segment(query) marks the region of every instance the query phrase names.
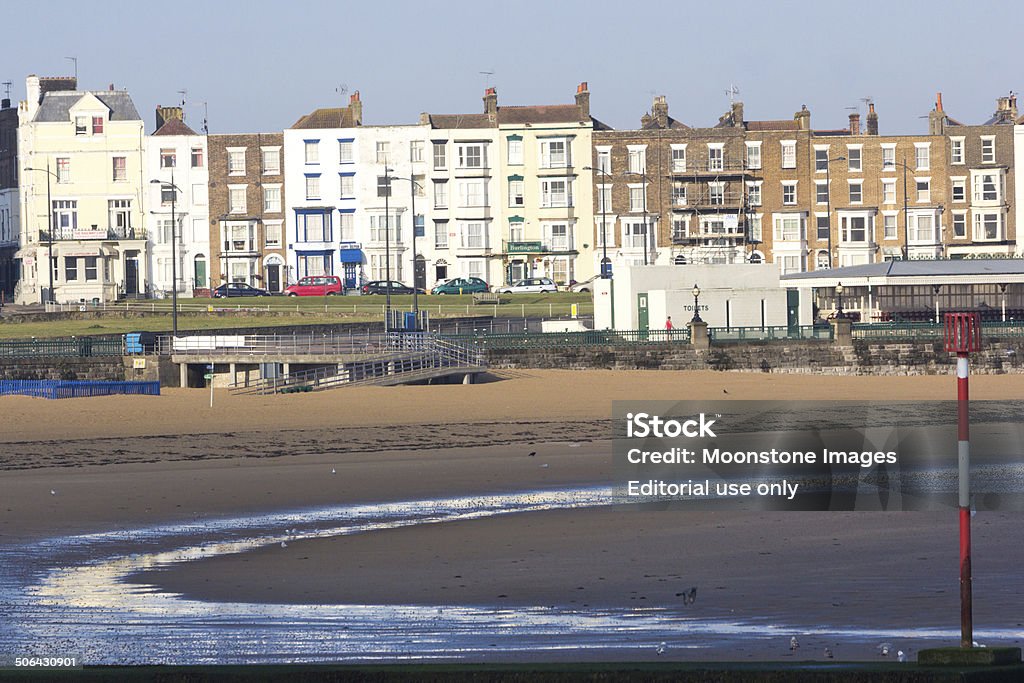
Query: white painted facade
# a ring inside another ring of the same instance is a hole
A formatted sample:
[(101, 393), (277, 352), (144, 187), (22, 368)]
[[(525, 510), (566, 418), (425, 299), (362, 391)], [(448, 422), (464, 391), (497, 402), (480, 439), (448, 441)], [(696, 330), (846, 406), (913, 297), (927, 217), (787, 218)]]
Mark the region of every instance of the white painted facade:
[(1021, 234), (1024, 229), (1024, 125), (1019, 123), (1014, 126), (1014, 174), (1015, 216), (1016, 236), (1015, 255), (1020, 256), (1024, 255), (1024, 239)]
[(145, 216), (146, 233), (149, 238), (153, 296), (170, 297), (172, 283), (172, 249), (171, 240), (172, 208), (170, 192), (171, 183), (178, 188), (174, 201), (174, 214), (177, 224), (177, 292), (179, 297), (192, 297), (195, 291), (210, 288), (210, 260), (211, 256), (208, 187), (209, 180), (207, 138), (203, 135), (152, 135), (145, 138), (146, 175), (149, 210)]

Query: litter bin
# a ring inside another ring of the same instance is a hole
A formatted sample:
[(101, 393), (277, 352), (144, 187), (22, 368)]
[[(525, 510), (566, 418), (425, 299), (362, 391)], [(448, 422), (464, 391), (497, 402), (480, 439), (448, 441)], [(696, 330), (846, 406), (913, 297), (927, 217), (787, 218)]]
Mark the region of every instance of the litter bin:
[(404, 313), (404, 330), (409, 331), (418, 331), (417, 317), (417, 313), (410, 311)]
[[(125, 350), (126, 354), (133, 354), (154, 353), (156, 349), (156, 337), (155, 333), (149, 332), (133, 332), (125, 335)], [(91, 350), (91, 341), (90, 343), (90, 352)]]

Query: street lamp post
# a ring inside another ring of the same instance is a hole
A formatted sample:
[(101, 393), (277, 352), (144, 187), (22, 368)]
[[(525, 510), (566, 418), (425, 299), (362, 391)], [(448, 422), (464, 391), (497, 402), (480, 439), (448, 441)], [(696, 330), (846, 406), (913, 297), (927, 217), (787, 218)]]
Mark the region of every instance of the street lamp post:
[(701, 291), (696, 283), (695, 284), (692, 289), (692, 293), (694, 298), (694, 314), (691, 320), (692, 323), (699, 323), (703, 322), (699, 314), (699, 298)]
[[(160, 185), (161, 191), (168, 186), (171, 190), (171, 219), (172, 223), (171, 228), (172, 274), (172, 337), (177, 339), (178, 333), (178, 325), (177, 314), (178, 310), (177, 301), (177, 289), (178, 285), (177, 270), (177, 252), (176, 248), (177, 236), (176, 209), (176, 195), (180, 191), (174, 182), (174, 170), (172, 166), (171, 171), (171, 179), (169, 183), (164, 181), (155, 179), (149, 182)], [(229, 286), (224, 288), (228, 290)]]
[[(602, 191), (601, 198), (601, 213), (602, 221), (601, 225), (602, 251), (602, 260), (600, 268), (600, 278), (609, 280), (611, 301), (610, 304), (610, 318), (611, 328), (615, 330), (614, 281), (614, 274), (608, 257), (607, 248), (607, 204)], [(611, 177), (610, 173), (602, 168), (590, 167), (583, 167), (583, 170), (595, 171), (602, 174), (606, 179)], [(611, 193), (609, 190), (609, 199), (611, 199)]]
[(397, 180), (404, 180), (410, 182), (410, 191), (412, 222), (412, 256), (413, 278), (413, 310), (417, 315), (418, 322), (418, 291), (416, 285), (416, 260), (417, 256), (416, 243), (416, 224), (415, 199), (417, 187), (422, 189), (422, 185), (411, 177), (409, 178), (393, 176), (386, 176), (388, 184), (388, 196), (390, 193), (390, 181)]
[(385, 164), (384, 175), (384, 185), (382, 189), (384, 194), (385, 202), (384, 228), (385, 244), (385, 272), (386, 276), (385, 287), (386, 299), (384, 328), (386, 336), (390, 331), (391, 305), (390, 238), (390, 233), (389, 229), (390, 223), (389, 198), (391, 193), (391, 183), (390, 168)]
[(27, 167), (23, 170), (28, 171), (45, 172), (47, 175), (47, 205), (48, 227), (48, 278), (49, 285), (48, 298), (48, 303), (55, 304), (53, 274), (54, 265), (53, 260), (53, 209), (51, 197), (51, 188), (50, 177), (57, 175), (50, 168), (49, 158), (47, 160), (47, 165), (46, 169)]
[(843, 319), (846, 317), (842, 306), (842, 294), (844, 290), (843, 286), (840, 281), (835, 287), (835, 291), (837, 299), (837, 306), (836, 319)]

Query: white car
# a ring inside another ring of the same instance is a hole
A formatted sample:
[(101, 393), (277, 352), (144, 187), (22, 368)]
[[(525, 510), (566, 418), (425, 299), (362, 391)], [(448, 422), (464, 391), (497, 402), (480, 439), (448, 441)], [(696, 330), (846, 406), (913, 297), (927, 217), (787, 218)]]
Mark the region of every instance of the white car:
[(593, 291), (594, 287), (593, 282), (599, 278), (599, 276), (594, 276), (582, 282), (578, 282), (569, 286), (567, 291), (587, 293)]
[(504, 286), (496, 289), (496, 292), (500, 294), (525, 293), (543, 293), (556, 292), (558, 288), (556, 284), (549, 278), (527, 278), (508, 286)]

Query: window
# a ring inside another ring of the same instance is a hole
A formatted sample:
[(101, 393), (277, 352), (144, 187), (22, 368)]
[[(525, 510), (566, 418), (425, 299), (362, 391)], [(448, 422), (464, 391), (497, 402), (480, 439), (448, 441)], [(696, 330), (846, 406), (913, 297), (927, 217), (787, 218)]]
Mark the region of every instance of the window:
[(750, 232), (749, 237), (751, 241), (760, 243), (762, 240), (762, 216), (758, 213), (753, 215), (749, 216), (750, 225), (749, 230)]
[(477, 180), (479, 181), (460, 181), (459, 186), (459, 191), (460, 207), (482, 207), (487, 205), (486, 182)]
[(725, 191), (725, 182), (709, 182), (708, 185), (710, 205), (719, 206), (724, 205)]
[(228, 209), (229, 213), (246, 213), (247, 209), (246, 194), (246, 186), (232, 186), (228, 185)]
[(112, 157), (112, 181), (117, 182), (123, 182), (127, 180), (126, 161), (126, 157)]
[(959, 239), (966, 239), (966, 213), (962, 212), (952, 213), (952, 217), (953, 237)]
[(541, 179), (541, 207), (568, 207), (573, 206), (571, 187), (571, 183), (563, 178), (553, 179)]
[(896, 169), (895, 152), (895, 145), (886, 145), (882, 147), (882, 171), (892, 171)]
[(98, 278), (98, 257), (94, 256), (85, 257), (85, 281), (96, 281)]
[(957, 202), (962, 202), (966, 201), (966, 178), (951, 178), (951, 193), (952, 201)]
[(115, 236), (120, 237), (129, 237), (131, 228), (131, 199), (116, 199), (114, 200), (108, 200), (108, 212), (109, 228), (114, 231)]
[(72, 231), (77, 229), (77, 200), (53, 200), (52, 205), (53, 217), (52, 221), (55, 232), (55, 237), (60, 238), (70, 238)]
[(999, 200), (999, 180), (996, 173), (978, 173), (973, 175), (973, 202), (994, 201)]
[(847, 152), (848, 166), (848, 170), (852, 172), (862, 172), (862, 149), (860, 145), (855, 146), (848, 146)]
[(342, 174), (339, 174), (339, 196), (343, 199), (351, 199), (355, 197), (355, 175), (351, 173), (346, 173)]
[(747, 164), (747, 168), (753, 170), (759, 169), (762, 167), (761, 154), (761, 142), (746, 142)]
[(554, 139), (550, 140), (541, 140), (541, 168), (561, 168), (571, 166), (570, 149), (568, 142), (564, 139)]
[(917, 170), (928, 170), (930, 166), (930, 152), (929, 143), (915, 143), (915, 162)]
[(228, 171), (229, 175), (245, 175), (245, 149), (232, 149), (228, 148)]
[(390, 151), (390, 143), (387, 141), (378, 141), (375, 143), (376, 159), (377, 164), (391, 164)]
[[(262, 173), (265, 175), (280, 175), (280, 148), (266, 148), (261, 150)], [(242, 159), (243, 173), (244, 171), (244, 155)]]
[(598, 229), (598, 246), (614, 246), (614, 221), (607, 221), (604, 225), (604, 230)]
[(168, 206), (177, 201), (177, 192), (171, 185), (160, 185), (161, 199), (161, 205)]
[(325, 214), (318, 211), (311, 212), (301, 212), (296, 214), (297, 241), (302, 242), (322, 242), (331, 240), (330, 229), (325, 220)]
[(413, 231), (415, 237), (425, 237), (425, 218), (423, 214), (417, 214), (413, 216)]
[(98, 135), (103, 134), (104, 130), (104, 120), (102, 116), (92, 116), (92, 135)]
[(339, 163), (354, 163), (354, 140), (350, 139), (340, 139), (338, 142)]
[(672, 204), (675, 206), (685, 206), (687, 203), (687, 187), (683, 184), (679, 183), (674, 185), (672, 188)]
[(487, 168), (486, 149), (486, 145), (482, 143), (464, 143), (456, 145), (457, 152), (458, 168), (470, 169)]
[(517, 136), (510, 136), (507, 140), (507, 155), (509, 165), (523, 165), (523, 142), (521, 137)]
[(434, 191), (434, 208), (446, 208), (448, 205), (447, 181), (434, 181), (433, 185)]
[(782, 168), (787, 169), (791, 169), (796, 167), (796, 141), (781, 141), (782, 157)]
[(930, 201), (930, 179), (924, 178), (925, 179), (919, 178), (916, 181), (917, 203), (926, 203)]
[(888, 213), (883, 215), (883, 237), (887, 240), (893, 240), (897, 238), (897, 215), (893, 213)]
[(829, 189), (827, 181), (815, 181), (816, 197), (816, 203), (821, 204), (827, 204), (829, 201)]
[(320, 175), (305, 175), (305, 192), (306, 200), (316, 200), (320, 199)]
[(190, 150), (191, 168), (201, 168), (206, 164), (204, 159), (205, 155), (204, 149), (200, 147), (195, 147)]
[(88, 117), (82, 116), (77, 116), (75, 119), (75, 135), (86, 135), (88, 132)]
[(783, 205), (795, 205), (797, 202), (797, 181), (787, 182), (782, 182), (783, 198)]
[(823, 215), (819, 214), (816, 217), (816, 235), (818, 240), (826, 241), (829, 239), (830, 229), (830, 223), (828, 214)]
[(829, 155), (829, 151), (827, 147), (825, 148), (815, 148), (814, 152), (815, 154), (815, 172), (824, 172), (828, 171)]
[(642, 174), (646, 172), (646, 146), (629, 146), (627, 155), (628, 167), (629, 173)]
[(851, 204), (861, 204), (863, 201), (863, 183), (859, 180), (858, 182), (849, 182), (849, 200)]
[(776, 256), (776, 262), (780, 263), (780, 274), (786, 274), (802, 272), (803, 265), (801, 256), (797, 255), (783, 255), (782, 257)]
[(681, 145), (673, 144), (671, 147), (671, 171), (677, 173), (686, 172), (687, 166), (686, 145)]
[(562, 223), (553, 223), (546, 226), (547, 247), (551, 251), (566, 251), (572, 249), (572, 243), (569, 225)]
[(65, 281), (76, 281), (78, 278), (78, 257), (65, 257)]
[(964, 164), (964, 138), (960, 137), (952, 137), (950, 140), (950, 161), (954, 164)]
[(412, 191), (416, 197), (426, 197), (425, 175), (417, 175), (413, 174), (411, 179)]
[(439, 170), (447, 168), (446, 155), (446, 142), (438, 142), (436, 141), (432, 143), (433, 151), (433, 166), (435, 170)]
[(842, 243), (866, 243), (868, 240), (868, 218), (864, 216), (841, 216), (841, 223), (840, 238)]
[(160, 168), (172, 168), (176, 167), (176, 150), (172, 148), (162, 148), (160, 151)]
[(720, 171), (724, 169), (724, 143), (708, 143), (708, 171)]
[(463, 248), (476, 249), (482, 249), (485, 245), (484, 224), (481, 222), (470, 222), (461, 224), (461, 245)]
[(419, 140), (410, 141), (410, 162), (415, 163), (423, 162), (424, 142)]
[(645, 188), (642, 186), (630, 186), (629, 190), (630, 200), (630, 212), (640, 212), (645, 210), (646, 206), (646, 195)]
[(882, 180), (882, 198), (883, 204), (896, 204), (896, 182), (895, 178), (890, 180)]
[(1001, 219), (1002, 217), (1000, 213), (974, 213), (974, 240), (997, 240), (1001, 239)]
[(166, 219), (159, 219), (157, 222), (157, 233), (155, 237), (158, 243), (163, 244), (170, 244), (173, 238), (177, 236), (174, 232), (173, 229), (174, 222), (168, 218)]
[(775, 216), (774, 238), (778, 241), (798, 241), (802, 239), (801, 222), (800, 216), (794, 215)]
[(70, 158), (64, 157), (56, 159), (56, 167), (57, 175), (56, 179), (58, 183), (67, 183), (71, 182), (70, 173)]
[(995, 163), (996, 159), (995, 146), (995, 136), (981, 136), (982, 162), (985, 163)]
[(396, 211), (392, 211), (391, 216), (390, 223), (386, 222), (384, 213), (370, 215), (370, 241), (383, 242), (389, 241), (391, 243), (401, 242), (401, 213)]
[(623, 246), (629, 248), (645, 248), (645, 236), (647, 232), (642, 221), (624, 223)]
[(392, 197), (392, 178), (389, 176), (377, 176), (377, 186), (376, 197)]
[(927, 243), (931, 243), (936, 242), (934, 231), (934, 216), (930, 214), (918, 214), (916, 215), (911, 215), (911, 219), (908, 240), (912, 242)]
[(355, 217), (353, 212), (347, 211), (341, 211), (338, 216), (339, 222), (339, 226), (340, 238), (342, 242), (355, 242)]
[(597, 209), (599, 213), (606, 213), (612, 210), (612, 185), (599, 185), (597, 195), (598, 205)]
[(279, 213), (281, 210), (281, 190), (280, 186), (274, 185), (265, 185), (263, 188), (263, 211), (267, 213)]
[(522, 179), (509, 179), (508, 183), (509, 205), (511, 207), (520, 207), (524, 206), (524, 183)]
[(610, 148), (598, 148), (597, 155), (597, 170), (603, 172), (602, 175), (612, 173), (611, 152)]
[(434, 245), (436, 249), (448, 249), (448, 221), (444, 220), (434, 220)]
[(282, 221), (265, 221), (264, 226), (265, 242), (267, 247), (280, 247), (282, 240)]
[(304, 140), (304, 156), (306, 164), (319, 164), (319, 140)]

